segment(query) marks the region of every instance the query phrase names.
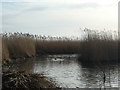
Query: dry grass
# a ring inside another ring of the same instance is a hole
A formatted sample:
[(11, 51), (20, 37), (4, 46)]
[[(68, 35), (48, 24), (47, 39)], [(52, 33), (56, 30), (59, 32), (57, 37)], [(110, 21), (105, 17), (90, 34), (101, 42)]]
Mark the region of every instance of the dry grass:
[(87, 34), (86, 35), (82, 41), (76, 40), (71, 40), (67, 38), (67, 39), (60, 37), (58, 38), (61, 38), (57, 40), (51, 39), (47, 40), (48, 38), (48, 37), (43, 37), (35, 35), (25, 34), (20, 33), (8, 34), (3, 34), (2, 43), (3, 45), (2, 50), (3, 54), (2, 55), (3, 59), (15, 58), (24, 57), (31, 57), (36, 55), (47, 54), (81, 54), (80, 59), (82, 61), (101, 61), (118, 60), (119, 56), (118, 58), (118, 39), (113, 39), (111, 34), (107, 35), (104, 31), (104, 33), (98, 33), (95, 31), (91, 31), (87, 29), (87, 31), (83, 31)]
[(31, 90), (35, 89), (48, 88), (57, 88), (57, 86), (51, 82), (47, 80), (46, 81), (47, 77), (43, 76), (43, 75), (31, 73), (27, 73), (23, 71), (18, 71), (14, 72), (6, 71), (8, 72), (4, 72), (2, 76), (3, 82), (3, 89), (24, 89)]
[(120, 38), (118, 41), (118, 62), (120, 62)]
[(9, 53), (8, 48), (3, 40), (2, 45), (2, 59), (5, 60), (9, 60)]
[(36, 43), (36, 50), (37, 54), (72, 54), (79, 53), (80, 49), (80, 42), (78, 41), (44, 41), (38, 40)]
[(105, 62), (113, 61), (115, 62), (116, 61), (117, 63), (118, 59), (118, 40), (116, 39), (114, 39), (110, 37), (108, 37), (112, 35), (110, 35), (108, 36), (108, 35), (104, 33), (99, 33), (98, 35), (98, 33), (94, 31), (94, 33), (89, 31), (89, 30), (86, 32), (85, 32), (87, 36), (86, 37), (82, 42), (81, 40), (81, 49), (80, 51), (81, 55), (79, 59), (79, 60), (84, 62), (88, 61), (86, 62), (99, 61), (104, 61), (102, 62), (107, 61)]
[(3, 44), (2, 47), (3, 54), (2, 55), (3, 59), (14, 58), (26, 57), (30, 57), (35, 56), (35, 52), (36, 54), (35, 49), (35, 43), (33, 39), (34, 38), (31, 38), (29, 34), (25, 34), (16, 33), (12, 34), (8, 34), (10, 35), (6, 34), (3, 34), (2, 43)]
[[(30, 57), (35, 56), (37, 53), (37, 55), (46, 54), (70, 54), (79, 53), (80, 49), (80, 42), (78, 41), (76, 41), (65, 39), (61, 37), (57, 40), (53, 39), (47, 40), (46, 41), (45, 36), (43, 37), (40, 36), (27, 34), (17, 33), (12, 34), (10, 34), (6, 33), (2, 34), (2, 42), (3, 46), (2, 49), (3, 55), (2, 53), (3, 60), (8, 60), (9, 58), (13, 58)], [(52, 38), (54, 37), (49, 37)], [(40, 39), (41, 38), (43, 39)]]

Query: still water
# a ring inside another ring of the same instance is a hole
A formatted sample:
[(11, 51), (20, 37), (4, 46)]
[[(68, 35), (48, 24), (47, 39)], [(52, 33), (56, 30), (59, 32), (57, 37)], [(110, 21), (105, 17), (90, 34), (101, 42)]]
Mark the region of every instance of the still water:
[(26, 60), (26, 62), (22, 63), (19, 67), (20, 70), (26, 70), (28, 72), (38, 73), (42, 74), (41, 73), (48, 77), (52, 79), (52, 81), (58, 85), (59, 87), (66, 88), (100, 88), (107, 87), (105, 88), (114, 87), (118, 87), (119, 85), (119, 72), (120, 68), (118, 64), (102, 65), (90, 65), (88, 66), (84, 64), (84, 65), (78, 61), (78, 56), (76, 55), (47, 55), (49, 56), (44, 56), (37, 58), (35, 58), (31, 60)]

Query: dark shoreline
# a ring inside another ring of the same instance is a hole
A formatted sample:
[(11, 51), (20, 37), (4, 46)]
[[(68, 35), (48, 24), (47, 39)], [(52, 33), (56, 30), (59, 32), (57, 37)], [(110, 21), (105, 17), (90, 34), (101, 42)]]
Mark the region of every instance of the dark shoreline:
[(24, 88), (28, 89), (35, 88), (33, 89), (38, 88), (57, 88), (56, 85), (51, 82), (52, 81), (47, 80), (47, 77), (44, 76), (39, 74), (33, 73), (27, 73), (23, 71), (17, 71), (13, 72), (7, 71), (8, 72), (3, 72), (2, 76), (3, 82), (3, 89), (14, 88)]
[[(9, 61), (3, 64), (2, 65), (2, 85), (3, 89), (1, 90), (8, 89), (13, 89), (11, 88), (16, 89), (22, 89), (20, 88), (24, 89), (28, 89), (30, 90), (35, 89), (39, 88), (37, 89), (48, 88), (57, 88), (55, 89), (60, 88), (51, 80), (50, 79), (50, 78), (44, 76), (44, 75), (36, 73), (29, 73), (25, 71), (20, 71), (16, 69), (17, 70), (12, 70), (12, 65), (20, 66), (18, 65), (22, 62), (24, 62), (28, 60), (26, 59), (37, 58), (35, 57), (31, 57), (27, 58), (24, 58), (12, 59)], [(22, 83), (19, 82), (23, 82), (23, 85), (24, 84), (28, 86), (24, 86), (20, 84)], [(20, 76), (24, 76), (25, 77), (24, 79)], [(16, 83), (18, 83), (17, 87), (16, 85), (15, 87)], [(15, 81), (10, 81), (12, 79)], [(27, 81), (25, 82), (22, 81)]]

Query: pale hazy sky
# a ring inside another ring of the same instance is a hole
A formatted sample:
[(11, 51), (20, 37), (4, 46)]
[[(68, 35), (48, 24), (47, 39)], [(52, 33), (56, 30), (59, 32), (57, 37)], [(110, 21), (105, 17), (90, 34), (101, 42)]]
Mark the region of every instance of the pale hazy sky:
[(87, 28), (101, 30), (105, 30), (103, 29), (110, 30), (117, 30), (118, 28), (118, 1), (120, 0), (3, 0), (1, 4), (0, 2), (0, 6), (2, 6), (2, 13), (0, 13), (0, 16), (2, 16), (2, 25), (0, 22), (0, 27), (2, 26), (2, 31), (5, 32), (28, 32), (34, 34), (48, 35), (61, 36), (79, 36), (80, 34), (80, 28), (84, 29), (85, 27)]

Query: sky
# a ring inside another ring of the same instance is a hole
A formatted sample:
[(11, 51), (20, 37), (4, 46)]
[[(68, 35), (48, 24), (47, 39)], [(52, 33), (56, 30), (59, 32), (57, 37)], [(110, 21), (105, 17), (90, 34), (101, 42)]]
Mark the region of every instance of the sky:
[(2, 27), (2, 32), (19, 32), (28, 33), (42, 35), (62, 36), (80, 36), (82, 29), (87, 28), (97, 30), (118, 30), (118, 1), (120, 0), (2, 0), (0, 4), (1, 7), (0, 12), (3, 12), (1, 13), (0, 14), (1, 18), (0, 19), (2, 18), (2, 22), (0, 23), (0, 27)]

